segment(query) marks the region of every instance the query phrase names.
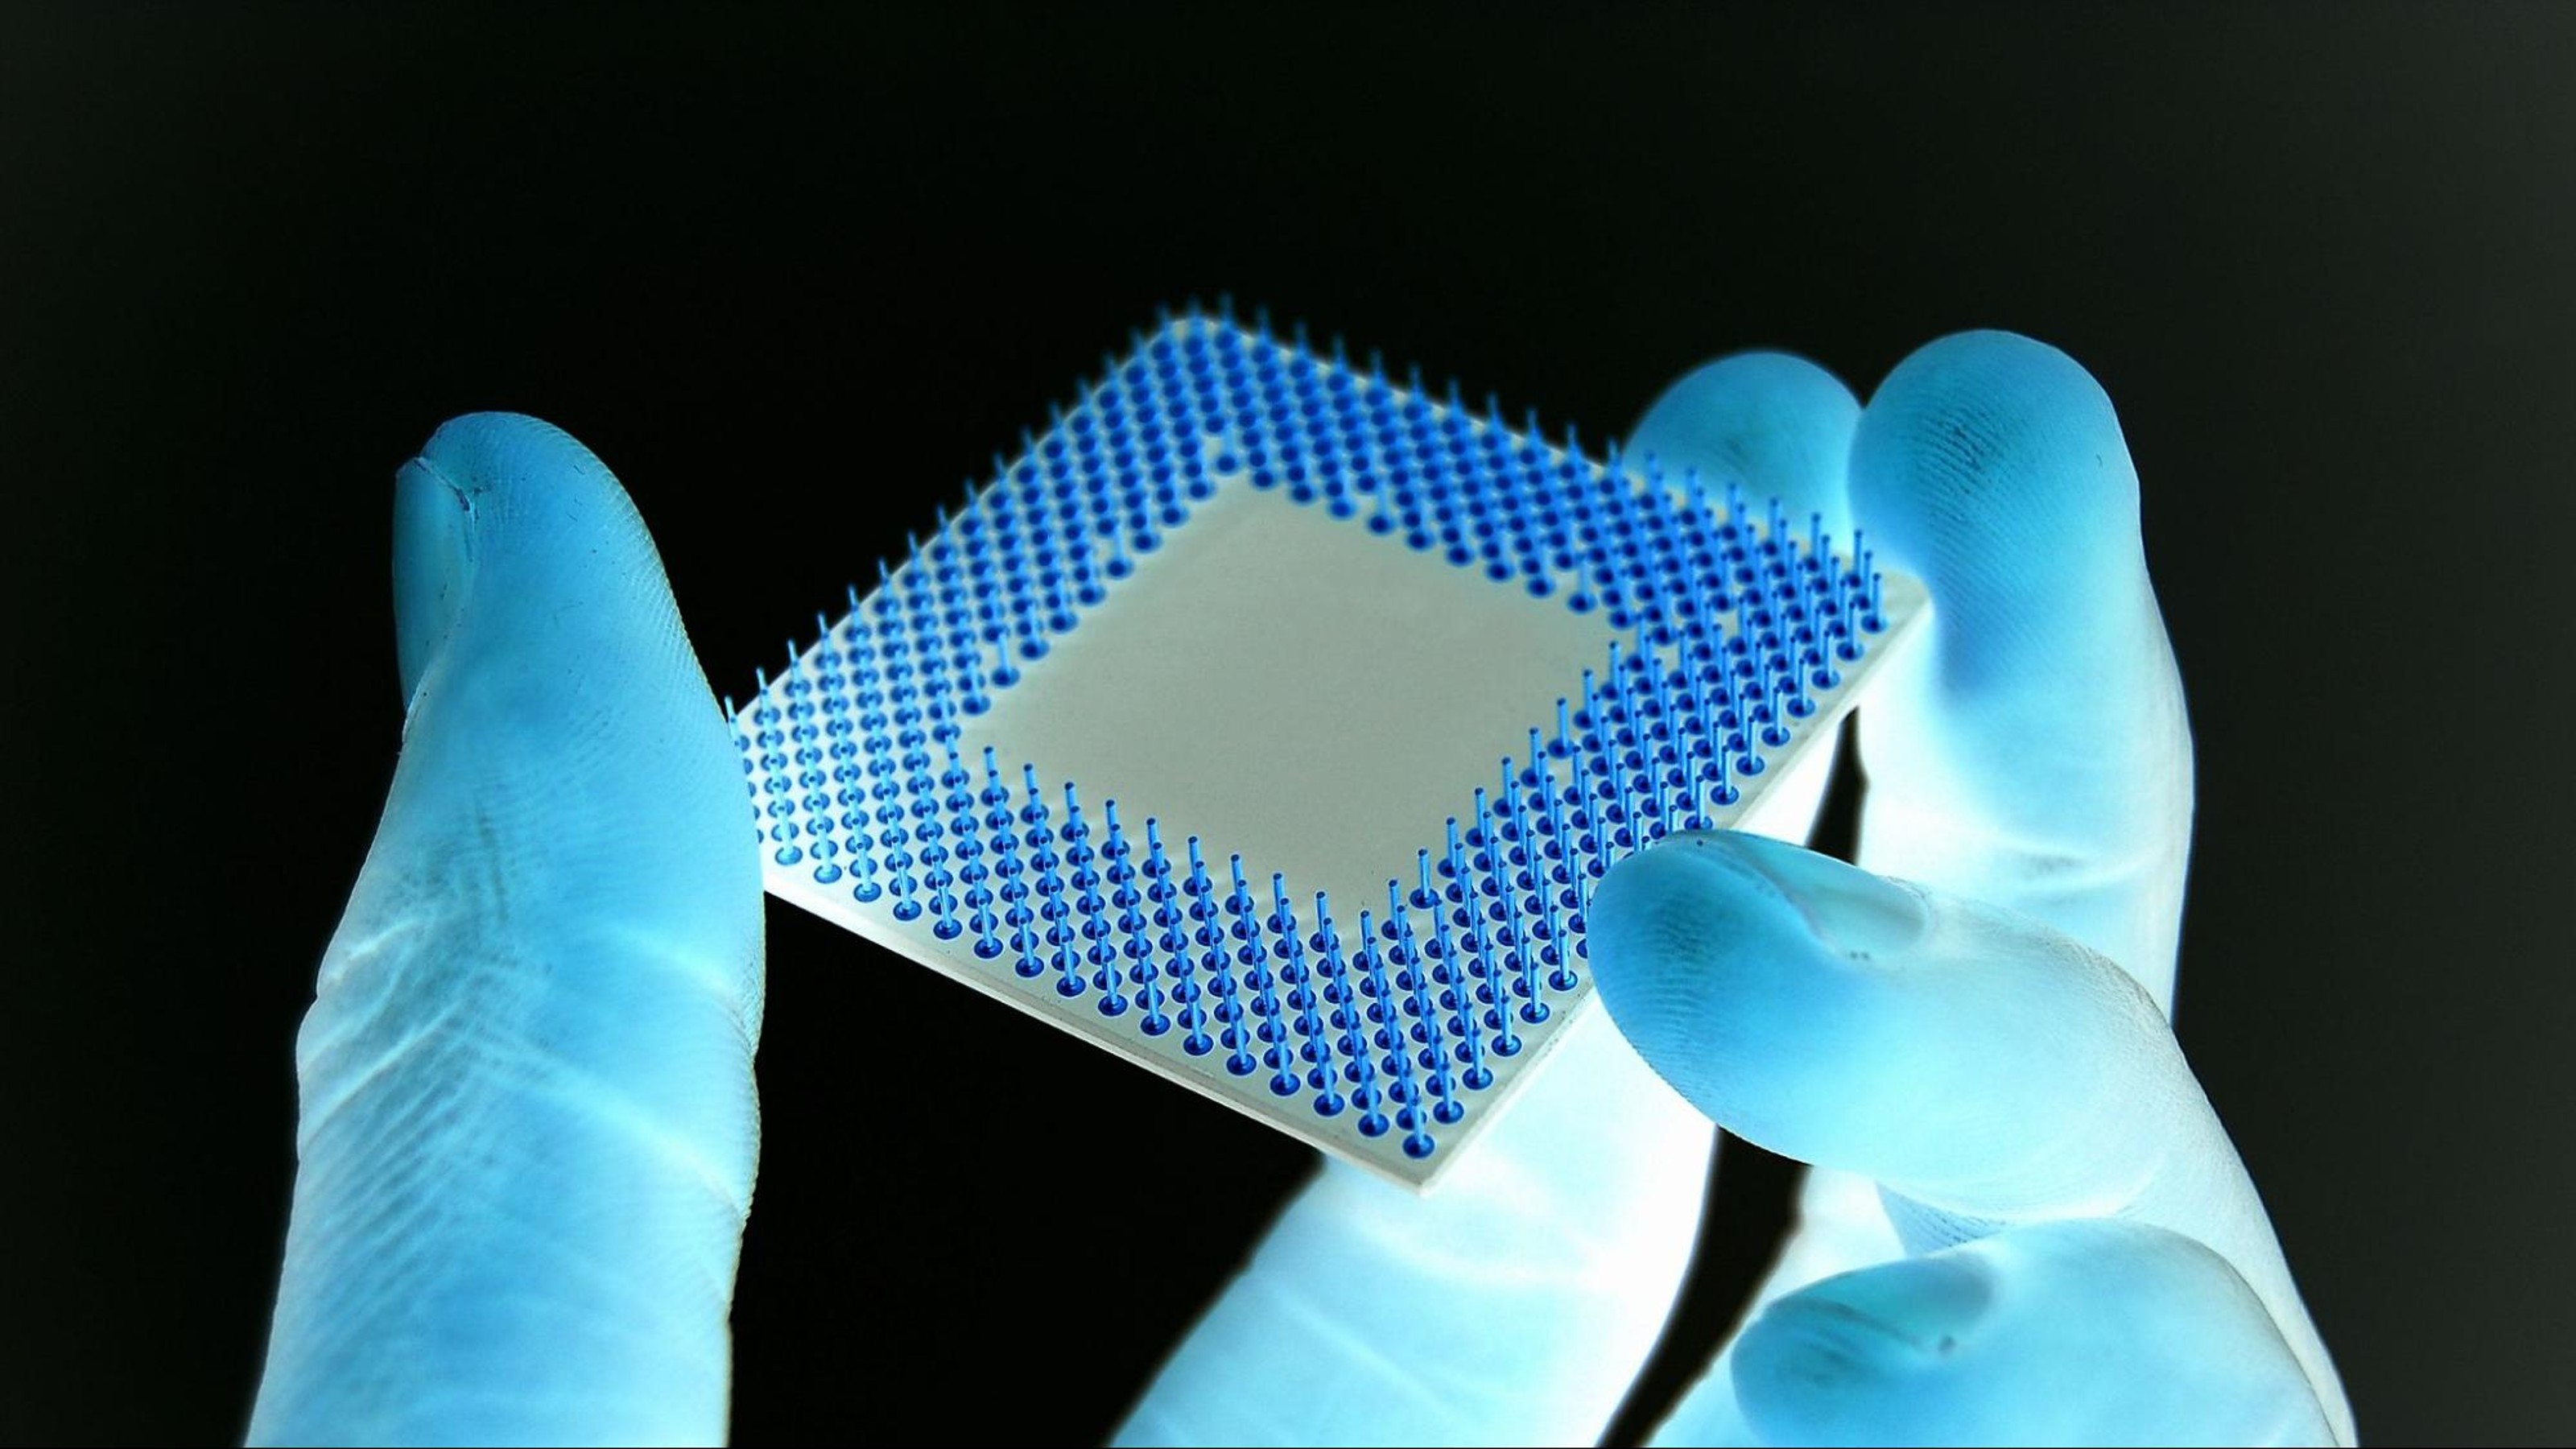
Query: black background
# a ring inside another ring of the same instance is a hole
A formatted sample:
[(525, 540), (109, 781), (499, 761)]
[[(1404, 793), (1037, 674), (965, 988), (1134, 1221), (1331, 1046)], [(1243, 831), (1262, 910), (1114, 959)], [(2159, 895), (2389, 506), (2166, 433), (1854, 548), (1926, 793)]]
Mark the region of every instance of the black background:
[[(221, 1439), (239, 1434), (256, 1374), (292, 1168), (291, 1037), (389, 776), (398, 719), (386, 579), (390, 471), (446, 415), (506, 406), (562, 423), (616, 467), (652, 524), (710, 675), (728, 689), (1161, 302), (1226, 290), (1605, 435), (1693, 362), (1752, 344), (1804, 350), (1866, 390), (1911, 347), (1961, 326), (2010, 326), (2067, 347), (2116, 399), (2146, 483), (2145, 531), (2198, 726), (2201, 801), (2179, 1032), (2256, 1175), (2371, 1437), (2543, 1441), (2576, 1429), (2569, 1084), (2567, 483), (2576, 315), (2576, 13), (2563, 9), (1822, 12), (990, 12), (876, 17), (125, 12), (0, 14), (0, 498), (6, 498), (6, 995), (0, 995), (0, 1438)], [(1306, 1165), (1300, 1150), (808, 921), (773, 910), (764, 1173), (738, 1300), (738, 1438), (1097, 1438)], [(1747, 1154), (1728, 1178), (1703, 1289), (1657, 1374), (1667, 1388), (1715, 1334), (1776, 1217), (1785, 1174)], [(973, 1058), (858, 1041), (866, 1009), (978, 1016)]]

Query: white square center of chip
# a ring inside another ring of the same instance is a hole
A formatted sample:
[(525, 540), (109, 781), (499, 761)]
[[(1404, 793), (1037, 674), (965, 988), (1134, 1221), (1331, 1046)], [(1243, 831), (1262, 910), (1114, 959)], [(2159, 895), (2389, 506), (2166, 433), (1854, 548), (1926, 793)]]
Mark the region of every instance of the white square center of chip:
[(964, 724), (967, 742), (994, 745), (1008, 774), (1033, 761), (1043, 781), (1076, 780), (1087, 813), (1114, 799), (1131, 834), (1153, 817), (1176, 856), (1186, 835), (1203, 837), (1222, 878), (1227, 850), (1258, 848), (1244, 863), (1265, 906), (1270, 872), (1283, 872), (1304, 913), (1323, 889), (1346, 924), (1358, 908), (1382, 911), (1389, 878), (1412, 890), (1417, 850), (1442, 854), (1444, 821), (1465, 811), (1477, 785), (1496, 783), (1504, 758), (1525, 758), (1530, 728), (1553, 732), (1556, 699), (1578, 693), (1583, 669), (1600, 670), (1614, 635), (1603, 619), (1461, 568), (1239, 478), (1226, 479), (1167, 546), (1136, 558), (1134, 575), (1117, 583), (1009, 689), (994, 692), (990, 713)]

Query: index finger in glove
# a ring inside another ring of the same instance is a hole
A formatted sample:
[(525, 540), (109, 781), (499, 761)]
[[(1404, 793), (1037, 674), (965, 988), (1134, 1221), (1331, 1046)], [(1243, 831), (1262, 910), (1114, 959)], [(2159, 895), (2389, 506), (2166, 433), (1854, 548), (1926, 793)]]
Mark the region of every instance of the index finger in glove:
[(729, 1378), (728, 1306), (756, 1159), (757, 1115), (751, 1068), (761, 1005), (761, 889), (737, 756), (684, 634), (650, 536), (615, 477), (577, 442), (535, 419), (487, 413), (449, 422), (397, 476), (395, 574), (399, 660), (407, 699), (404, 745), (378, 833), (324, 964), (298, 1043), (299, 1165), (284, 1269), (251, 1436), (254, 1442), (709, 1442), (725, 1434)]
[(1863, 865), (2034, 915), (2121, 964), (2169, 1010), (2192, 801), (2192, 746), (2176, 667), (2150, 582), (2139, 532), (2139, 480), (2110, 401), (2092, 377), (2061, 351), (2007, 332), (1967, 332), (1914, 352), (1885, 379), (1862, 414), (1849, 459), (1853, 515), (1881, 564), (1920, 575), (1934, 600), (1933, 624), (1924, 646), (1898, 659), (1861, 712), (1860, 737), (1869, 783), (1860, 836)]

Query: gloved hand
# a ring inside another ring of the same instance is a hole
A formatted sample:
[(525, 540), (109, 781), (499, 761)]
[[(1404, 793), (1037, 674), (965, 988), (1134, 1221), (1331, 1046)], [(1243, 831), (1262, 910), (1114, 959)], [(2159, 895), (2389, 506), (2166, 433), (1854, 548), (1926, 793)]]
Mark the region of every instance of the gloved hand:
[[(1845, 466), (1884, 556), (1927, 577), (1940, 607), (1935, 637), (1869, 711), (1869, 861), (2027, 914), (1912, 892), (1745, 837), (1676, 842), (1620, 869), (1596, 900), (1596, 971), (1632, 1050), (1598, 1013), (1571, 1032), (1549, 1074), (1429, 1200), (1329, 1167), (1167, 1367), (1121, 1437), (1241, 1441), (1584, 1442), (1596, 1438), (1650, 1348), (1688, 1259), (1715, 1114), (1757, 1141), (1882, 1179), (1819, 1171), (1763, 1314), (1667, 1427), (1666, 1438), (1837, 1437), (2349, 1439), (2349, 1417), (2242, 1172), (2163, 1030), (2188, 811), (2187, 737), (2135, 535), (2135, 485), (2105, 400), (2064, 357), (2019, 339), (1977, 335), (1930, 347), (1891, 376), (1865, 417), (1839, 383), (1792, 359), (1737, 357), (1687, 378), (1648, 416), (1636, 445), (1820, 510), (1843, 533)], [(757, 861), (740, 844), (739, 772), (640, 523), (607, 472), (567, 437), (524, 418), (453, 422), (401, 474), (397, 536), (398, 649), (412, 706), (385, 822), (330, 954), (298, 1054), (304, 1098), (294, 1222), (254, 1439), (713, 1439), (725, 1422), (725, 1313), (757, 1140), (749, 1068), (760, 1003)], [(1902, 1262), (1892, 1217), (1916, 1250), (1975, 1234), (1973, 1245)]]
[(475, 415), (446, 424), (398, 475), (395, 556), (397, 646), (407, 705), (403, 748), (378, 834), (328, 954), (298, 1043), (300, 1159), (284, 1271), (250, 1436), (254, 1442), (716, 1442), (725, 1434), (730, 1364), (727, 1315), (756, 1156), (757, 1117), (751, 1067), (762, 1002), (762, 896), (736, 751), (681, 626), (650, 537), (614, 477), (568, 436), (523, 416)]
[(1597, 890), (1590, 927), (1596, 983), (1621, 1033), (1584, 1032), (1427, 1201), (1333, 1165), (1285, 1212), (1248, 1268), (1185, 1341), (1118, 1436), (1121, 1443), (1592, 1443), (1652, 1347), (1686, 1264), (1714, 1122), (1812, 1164), (1799, 1226), (1746, 1325), (1657, 1436), (1666, 1443), (2351, 1443), (2350, 1412), (2247, 1176), (2167, 1029), (2190, 816), (2190, 748), (2179, 685), (2142, 558), (2136, 477), (2107, 398), (2064, 354), (2007, 333), (1936, 342), (1899, 365), (1866, 408), (1814, 366), (1776, 354), (1727, 358), (1680, 381), (1648, 412), (1629, 448), (1822, 514), (1838, 537), (1860, 519), (1885, 563), (1923, 577), (1936, 601), (1933, 629), (1861, 711), (1869, 790), (1861, 837), (1866, 872), (1754, 835), (1682, 835), (1616, 867)]

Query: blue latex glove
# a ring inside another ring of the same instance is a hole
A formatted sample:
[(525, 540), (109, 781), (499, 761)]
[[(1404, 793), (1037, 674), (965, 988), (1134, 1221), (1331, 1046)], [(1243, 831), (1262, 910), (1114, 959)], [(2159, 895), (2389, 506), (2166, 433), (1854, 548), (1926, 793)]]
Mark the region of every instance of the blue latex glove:
[(1761, 1308), (1657, 1436), (1660, 1443), (2351, 1443), (2350, 1412), (2247, 1176), (2166, 1027), (2188, 839), (2191, 755), (2179, 684), (2143, 562), (2136, 478), (2108, 399), (2076, 363), (2029, 339), (1984, 332), (1934, 343), (1900, 365), (1864, 410), (1830, 375), (1776, 354), (1728, 358), (1685, 378), (1649, 411), (1630, 447), (1823, 513), (1838, 536), (1856, 514), (1886, 562), (1924, 577), (1935, 600), (1935, 627), (1861, 712), (1869, 779), (1861, 858), (1906, 885), (1753, 835), (1686, 835), (1620, 865), (1598, 889), (1590, 929), (1598, 987), (1621, 1033), (1583, 1033), (1427, 1201), (1328, 1165), (1168, 1364), (1120, 1434), (1122, 1443), (1592, 1443), (1653, 1345), (1686, 1264), (1714, 1122), (1817, 1167)]
[(727, 1426), (730, 1294), (756, 1160), (757, 1116), (751, 1067), (762, 1001), (762, 898), (735, 748), (687, 641), (648, 533), (613, 476), (572, 439), (530, 418), (481, 414), (448, 423), (398, 476), (395, 563), (398, 654), (408, 705), (402, 753), (378, 834), (328, 954), (299, 1040), (300, 1158), (283, 1278), (250, 1436), (254, 1442), (715, 1442)]

